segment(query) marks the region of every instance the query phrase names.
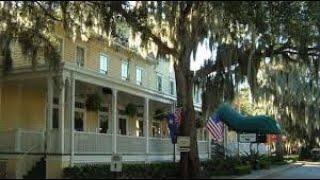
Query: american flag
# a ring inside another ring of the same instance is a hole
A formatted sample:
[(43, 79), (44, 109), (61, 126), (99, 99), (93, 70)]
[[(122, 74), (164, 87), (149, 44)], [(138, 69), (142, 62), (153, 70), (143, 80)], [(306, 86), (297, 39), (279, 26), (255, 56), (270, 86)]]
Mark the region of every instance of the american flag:
[(220, 120), (218, 115), (214, 114), (215, 115), (210, 116), (208, 121), (206, 125), (206, 127), (211, 135), (215, 141), (220, 142), (223, 140), (224, 134), (224, 126), (222, 121)]
[(174, 115), (175, 116), (174, 120), (175, 118), (175, 122), (178, 126), (179, 127), (181, 123), (182, 119), (182, 107), (178, 107), (180, 108), (176, 108)]

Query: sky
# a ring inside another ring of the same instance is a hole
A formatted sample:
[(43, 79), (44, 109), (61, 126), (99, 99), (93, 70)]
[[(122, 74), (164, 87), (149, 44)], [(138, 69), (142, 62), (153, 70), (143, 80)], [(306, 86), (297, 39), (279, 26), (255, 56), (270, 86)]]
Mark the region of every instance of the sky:
[(205, 60), (210, 58), (211, 57), (215, 57), (216, 52), (215, 50), (211, 52), (210, 48), (209, 50), (208, 40), (205, 40), (204, 43), (198, 45), (198, 49), (196, 55), (196, 60), (193, 59), (193, 55), (191, 58), (191, 60), (190, 69), (194, 71), (197, 70), (199, 70), (203, 64)]

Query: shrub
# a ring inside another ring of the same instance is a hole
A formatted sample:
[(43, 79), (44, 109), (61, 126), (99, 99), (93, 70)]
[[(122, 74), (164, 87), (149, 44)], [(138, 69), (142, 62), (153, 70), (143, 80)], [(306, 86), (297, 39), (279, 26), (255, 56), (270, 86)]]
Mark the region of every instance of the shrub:
[(266, 160), (260, 160), (259, 163), (259, 167), (262, 169), (270, 169), (271, 163), (270, 161)]
[(235, 171), (237, 175), (239, 175), (250, 174), (251, 172), (251, 166), (249, 165), (241, 165), (243, 166), (239, 166), (235, 167)]
[[(175, 178), (179, 176), (178, 164), (168, 163), (159, 163), (155, 164), (123, 164), (122, 172), (120, 178), (124, 179), (141, 178)], [(69, 167), (63, 170), (63, 177), (70, 179), (86, 179), (90, 178), (97, 179), (105, 179), (112, 178), (113, 174), (110, 170), (110, 165), (103, 164), (105, 165), (89, 165)]]
[(300, 151), (299, 152), (299, 160), (307, 160), (311, 159), (312, 155), (311, 152), (311, 148), (310, 148), (306, 146), (305, 147), (301, 147)]

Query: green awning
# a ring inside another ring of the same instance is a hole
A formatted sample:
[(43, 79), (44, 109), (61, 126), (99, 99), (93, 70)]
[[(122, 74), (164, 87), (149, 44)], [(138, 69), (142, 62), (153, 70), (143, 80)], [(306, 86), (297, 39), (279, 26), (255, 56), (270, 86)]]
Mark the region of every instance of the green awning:
[(281, 131), (279, 126), (275, 120), (272, 117), (263, 115), (253, 116), (244, 116), (233, 109), (230, 105), (226, 104), (221, 104), (223, 105), (220, 105), (216, 112), (219, 117), (220, 117), (221, 121), (225, 123), (229, 128), (239, 133), (250, 133), (269, 134), (281, 134)]

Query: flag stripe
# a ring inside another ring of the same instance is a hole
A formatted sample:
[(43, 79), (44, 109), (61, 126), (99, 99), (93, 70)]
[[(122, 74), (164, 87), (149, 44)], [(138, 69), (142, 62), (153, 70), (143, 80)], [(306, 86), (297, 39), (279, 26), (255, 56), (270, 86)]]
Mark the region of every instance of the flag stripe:
[(219, 137), (219, 133), (215, 127), (210, 123), (208, 125), (212, 130), (213, 135), (214, 133), (214, 137), (218, 137), (217, 138)]
[(218, 116), (214, 114), (213, 116), (210, 116), (208, 121), (207, 122), (206, 126), (207, 128), (214, 140), (219, 141), (221, 141), (223, 139), (224, 133), (223, 134), (224, 130), (224, 125), (220, 120)]
[(219, 132), (217, 132), (215, 128), (214, 129), (210, 123), (209, 126), (212, 130), (213, 137), (218, 138), (219, 138)]

